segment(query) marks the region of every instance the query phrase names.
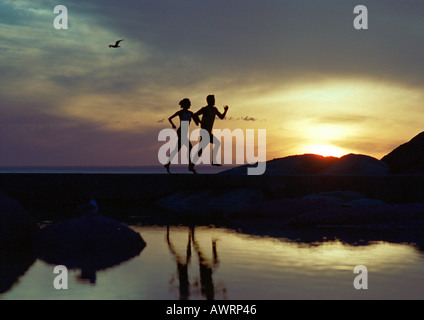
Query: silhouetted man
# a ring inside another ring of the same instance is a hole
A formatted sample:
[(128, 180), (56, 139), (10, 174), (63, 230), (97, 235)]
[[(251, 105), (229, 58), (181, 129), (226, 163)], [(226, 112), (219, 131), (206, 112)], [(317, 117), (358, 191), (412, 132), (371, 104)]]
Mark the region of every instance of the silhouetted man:
[(215, 95), (208, 95), (206, 99), (208, 104), (195, 113), (195, 116), (198, 117), (202, 114), (201, 123), (201, 128), (205, 130), (209, 133), (209, 141), (201, 139), (199, 145), (200, 148), (198, 153), (193, 162), (196, 163), (199, 157), (201, 156), (204, 149), (210, 143), (214, 143), (213, 154), (213, 160), (212, 165), (221, 166), (218, 162), (216, 158), (217, 152), (220, 146), (220, 141), (212, 133), (213, 125), (215, 120), (215, 116), (217, 116), (221, 119), (224, 119), (229, 108), (228, 106), (224, 106), (224, 113), (220, 113), (218, 109), (215, 106)]

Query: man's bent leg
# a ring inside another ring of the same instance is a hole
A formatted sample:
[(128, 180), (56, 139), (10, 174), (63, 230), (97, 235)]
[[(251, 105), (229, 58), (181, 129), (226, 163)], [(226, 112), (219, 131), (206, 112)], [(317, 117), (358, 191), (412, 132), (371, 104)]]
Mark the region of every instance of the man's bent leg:
[(203, 139), (203, 137), (200, 137), (199, 148), (198, 152), (194, 155), (192, 163), (194, 164), (198, 164), (197, 163), (201, 157), (204, 150), (208, 145), (209, 143), (209, 139)]
[(214, 145), (213, 150), (213, 158), (212, 165), (217, 166), (221, 166), (221, 159), (218, 159), (218, 153), (220, 157), (221, 156), (219, 152), (219, 151), (221, 144), (220, 140), (215, 136), (212, 134), (210, 134), (210, 140), (213, 144)]

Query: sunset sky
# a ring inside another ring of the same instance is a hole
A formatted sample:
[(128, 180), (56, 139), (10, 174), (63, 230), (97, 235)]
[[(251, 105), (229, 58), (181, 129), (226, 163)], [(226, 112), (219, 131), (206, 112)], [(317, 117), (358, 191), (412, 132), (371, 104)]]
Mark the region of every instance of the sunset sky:
[[(0, 166), (25, 165), (158, 165), (157, 153), (163, 142), (158, 142), (159, 130), (170, 127), (167, 118), (179, 109), (178, 102), (183, 98), (190, 98), (193, 112), (205, 105), (207, 94), (215, 94), (217, 107), (223, 112), (223, 104), (230, 107), (226, 120), (216, 120), (215, 128), (267, 129), (267, 159), (305, 153), (315, 153), (339, 156), (349, 153), (365, 154), (379, 158), (424, 130), (424, 1), (408, 0), (351, 1), (345, 0), (88, 0), (1, 0), (0, 5)], [(55, 17), (53, 10), (56, 5), (67, 5), (69, 17), (69, 30), (56, 30), (53, 25)], [(357, 30), (353, 27), (354, 7), (360, 4), (368, 7), (368, 30)], [(124, 37), (122, 48), (111, 49), (107, 46)]]

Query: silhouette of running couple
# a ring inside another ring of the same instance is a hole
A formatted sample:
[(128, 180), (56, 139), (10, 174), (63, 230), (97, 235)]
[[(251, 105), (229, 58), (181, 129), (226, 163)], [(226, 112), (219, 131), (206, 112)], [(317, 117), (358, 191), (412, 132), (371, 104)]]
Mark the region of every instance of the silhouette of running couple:
[[(201, 128), (207, 131), (209, 135), (209, 140), (200, 138), (199, 145), (199, 150), (192, 161), (191, 157), (189, 156), (189, 172), (197, 173), (194, 167), (196, 163), (209, 143), (213, 143), (214, 147), (213, 152), (214, 158), (212, 162), (212, 166), (221, 166), (216, 158), (217, 152), (220, 146), (220, 140), (215, 137), (212, 133), (215, 118), (217, 115), (220, 119), (224, 119), (229, 108), (228, 105), (224, 106), (224, 111), (222, 114), (215, 106), (215, 95), (208, 95), (206, 99), (207, 105), (195, 113), (189, 110), (192, 102), (187, 98), (184, 99), (179, 102), (181, 109), (172, 115), (168, 120), (171, 124), (173, 129), (177, 129), (172, 120), (173, 119), (178, 116), (180, 119), (180, 126), (177, 130), (178, 141), (177, 145), (171, 153), (167, 163), (164, 166), (169, 174), (170, 172), (170, 165), (172, 160), (182, 147), (182, 141), (181, 122), (186, 120), (190, 124), (192, 119), (196, 125), (201, 125)], [(189, 145), (189, 155), (190, 155), (193, 147), (190, 141), (188, 141)]]

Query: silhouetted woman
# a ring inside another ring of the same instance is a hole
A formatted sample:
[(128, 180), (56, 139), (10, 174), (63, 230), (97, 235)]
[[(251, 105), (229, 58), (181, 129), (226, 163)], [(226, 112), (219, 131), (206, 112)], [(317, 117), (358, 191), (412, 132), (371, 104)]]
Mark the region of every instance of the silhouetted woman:
[[(167, 164), (164, 165), (168, 173), (170, 173), (169, 167), (174, 156), (178, 153), (182, 146), (182, 142), (181, 123), (183, 121), (187, 121), (189, 125), (193, 118), (197, 126), (198, 122), (196, 115), (195, 117), (193, 112), (189, 110), (191, 103), (189, 99), (185, 98), (179, 102), (181, 109), (174, 114), (168, 119), (172, 126), (172, 128), (176, 129), (176, 127), (172, 120), (175, 117), (179, 116), (180, 120), (180, 126), (177, 131), (178, 138), (178, 142), (176, 147), (171, 153)], [(192, 145), (189, 139), (188, 139), (189, 147), (189, 153), (188, 157), (189, 161), (189, 171), (196, 173), (195, 169), (190, 156), (192, 148)], [(186, 132), (182, 133), (187, 137), (188, 137), (188, 131)], [(188, 127), (187, 125), (187, 131)]]

